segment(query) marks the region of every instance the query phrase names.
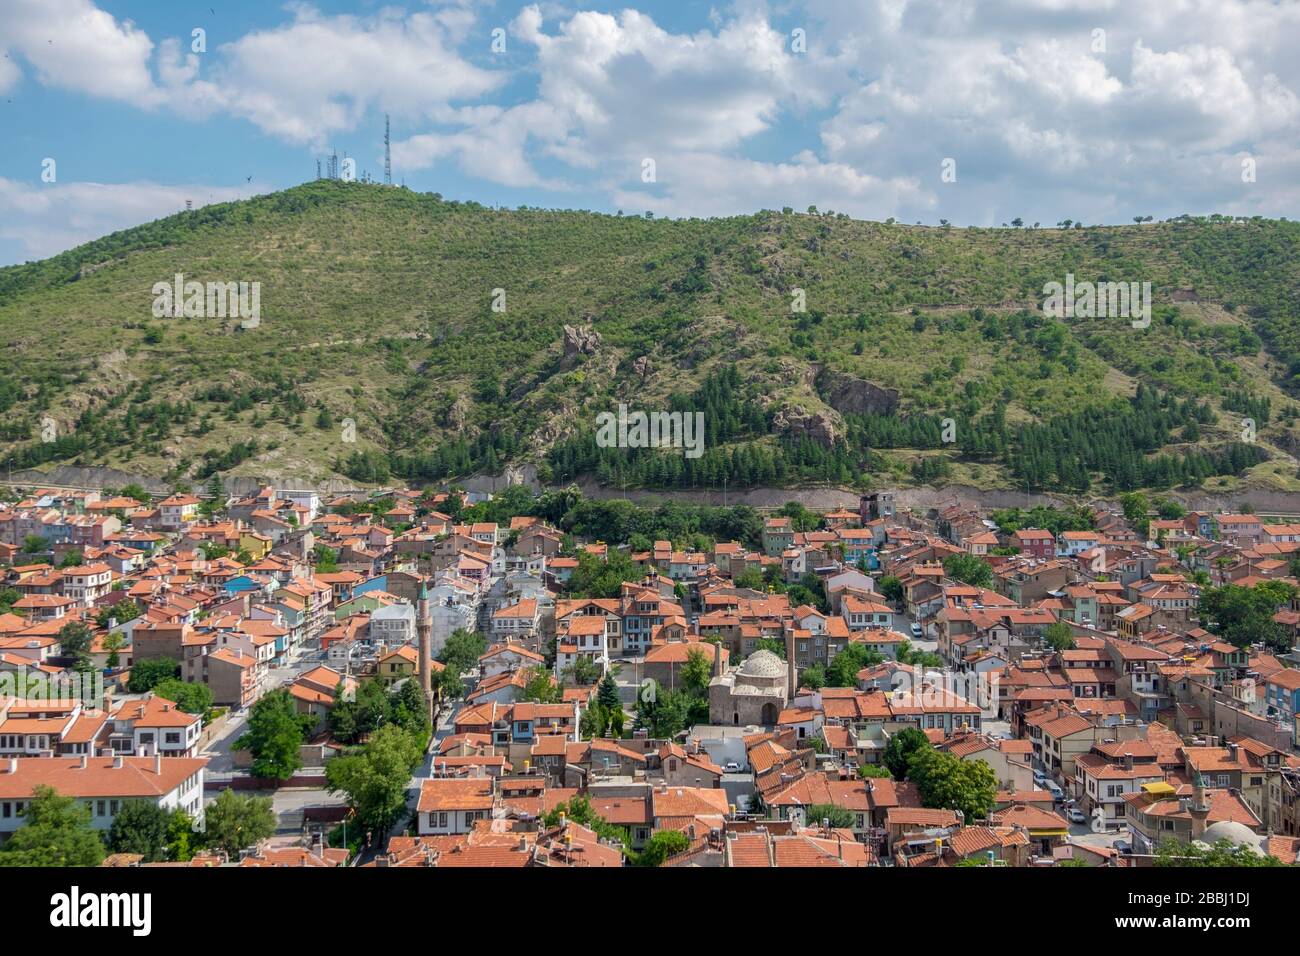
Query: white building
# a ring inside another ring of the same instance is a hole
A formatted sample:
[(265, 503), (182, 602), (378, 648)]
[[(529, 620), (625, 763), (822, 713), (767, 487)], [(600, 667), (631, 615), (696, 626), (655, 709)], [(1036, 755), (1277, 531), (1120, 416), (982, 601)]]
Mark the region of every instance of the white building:
[(113, 716), (113, 726), (109, 743), (115, 753), (151, 756), (160, 752), (167, 757), (197, 757), (202, 720), (199, 715), (184, 712), (173, 702), (157, 696), (150, 696), (142, 699), (125, 702)]
[(26, 811), (38, 786), (50, 786), (59, 793), (82, 801), (90, 808), (92, 827), (101, 830), (109, 829), (117, 813), (129, 800), (146, 800), (165, 810), (182, 809), (198, 822), (203, 817), (203, 779), (207, 758), (122, 757), (83, 757), (9, 758), (0, 760), (0, 839), (6, 838), (24, 824)]
[(368, 632), (369, 640), (375, 644), (383, 643), (386, 647), (393, 647), (409, 643), (416, 639), (416, 622), (414, 605), (406, 603), (396, 603), (374, 609), (371, 613)]
[(112, 571), (109, 565), (103, 563), (76, 566), (64, 569), (60, 587), (64, 596), (77, 601), (84, 607), (91, 607), (97, 599), (108, 594), (112, 587)]
[(418, 806), (418, 832), (420, 836), (429, 835), (462, 834), (472, 831), (475, 821), (490, 818), (494, 805), (493, 777), (443, 777), (422, 780)]

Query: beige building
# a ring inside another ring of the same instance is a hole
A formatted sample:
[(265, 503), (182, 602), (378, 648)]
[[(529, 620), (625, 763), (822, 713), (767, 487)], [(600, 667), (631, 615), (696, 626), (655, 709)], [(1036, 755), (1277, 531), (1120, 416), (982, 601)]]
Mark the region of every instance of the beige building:
[(710, 722), (716, 725), (775, 725), (788, 697), (789, 680), (787, 664), (778, 656), (768, 650), (759, 650), (750, 655), (740, 666), (712, 679), (709, 686)]

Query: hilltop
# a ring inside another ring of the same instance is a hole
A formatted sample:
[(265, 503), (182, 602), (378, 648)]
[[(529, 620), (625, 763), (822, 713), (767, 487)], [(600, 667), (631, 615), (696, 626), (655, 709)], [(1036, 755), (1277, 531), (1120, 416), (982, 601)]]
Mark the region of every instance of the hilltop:
[[(685, 487), (962, 482), (979, 488), (1124, 489), (1141, 486), (1300, 490), (1295, 455), (1300, 368), (1300, 223), (1215, 217), (1112, 227), (995, 229), (905, 226), (788, 210), (709, 220), (670, 220), (539, 209), (500, 210), (377, 185), (320, 181), (245, 201), (209, 206), (107, 236), (47, 260), (0, 270), (0, 332), (7, 347), (0, 379), (0, 459), (14, 469), (64, 464), (110, 468), (197, 485), (212, 476), (424, 482), (535, 469), (543, 483), (587, 476), (622, 487)], [(695, 463), (676, 455), (598, 451), (592, 439), (596, 415), (622, 401), (637, 409), (705, 409), (710, 450)], [(1155, 306), (1151, 327), (1137, 330), (1125, 319), (1050, 319), (1042, 313), (1043, 287), (1068, 275), (1092, 281), (1151, 282)], [(152, 288), (177, 274), (198, 282), (260, 282), (261, 323), (251, 330), (230, 319), (154, 317)], [(56, 441), (41, 441), (45, 418), (53, 420)], [(951, 419), (956, 441), (944, 442), (944, 419)], [(806, 310), (791, 311), (802, 289)]]

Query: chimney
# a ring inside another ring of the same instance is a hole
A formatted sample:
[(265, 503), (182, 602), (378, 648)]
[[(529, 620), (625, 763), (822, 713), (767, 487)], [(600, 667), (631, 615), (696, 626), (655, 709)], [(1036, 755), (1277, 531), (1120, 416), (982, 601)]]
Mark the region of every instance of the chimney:
[(160, 776), (162, 772), (162, 755), (160, 750), (156, 750), (154, 756), (155, 757), (154, 764), (154, 770), (155, 774)]
[(722, 645), (720, 641), (714, 644), (713, 673), (713, 677), (722, 676), (723, 672), (722, 657)]
[(7, 773), (16, 773), (18, 769), (18, 757), (10, 757), (7, 762)]
[(79, 761), (79, 769), (88, 769), (88, 754), (81, 754)]
[(124, 764), (122, 755), (119, 754), (114, 756), (112, 765), (114, 769), (122, 769)]

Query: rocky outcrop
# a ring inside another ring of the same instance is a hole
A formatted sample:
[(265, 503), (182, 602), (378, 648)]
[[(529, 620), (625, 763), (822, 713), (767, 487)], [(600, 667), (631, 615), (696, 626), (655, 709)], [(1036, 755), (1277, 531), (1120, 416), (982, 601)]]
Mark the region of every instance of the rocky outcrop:
[(634, 360), (632, 367), (633, 372), (643, 380), (650, 374), (652, 367), (650, 360), (648, 356), (641, 356)]
[(601, 344), (601, 335), (589, 326), (580, 328), (565, 324), (563, 328), (563, 355), (560, 366), (565, 369), (571, 368), (577, 363), (579, 355), (595, 355)]
[(464, 429), (470, 409), (470, 404), (464, 396), (459, 396), (453, 401), (446, 414), (446, 425), (449, 430), (459, 433)]
[(794, 435), (803, 434), (811, 438), (827, 448), (832, 447), (838, 439), (836, 419), (830, 414), (825, 412), (808, 412), (800, 406), (795, 406), (789, 409), (783, 409), (777, 412), (773, 419), (773, 426), (777, 429)]
[(816, 366), (814, 385), (820, 397), (839, 413), (860, 414), (891, 414), (898, 408), (899, 394), (896, 389), (885, 388), (847, 374), (822, 366)]

